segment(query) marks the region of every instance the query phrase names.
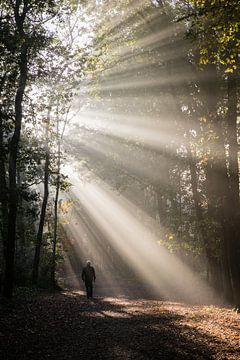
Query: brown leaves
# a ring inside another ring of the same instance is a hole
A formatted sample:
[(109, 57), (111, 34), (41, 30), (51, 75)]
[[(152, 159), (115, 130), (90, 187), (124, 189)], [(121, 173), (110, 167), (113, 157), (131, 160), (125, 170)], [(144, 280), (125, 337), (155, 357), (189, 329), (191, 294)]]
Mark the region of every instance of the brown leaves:
[(74, 359), (145, 359), (238, 359), (240, 355), (239, 350), (239, 329), (240, 317), (230, 309), (212, 306), (190, 306), (185, 304), (151, 300), (133, 300), (117, 298), (99, 298), (93, 301), (88, 301), (81, 293), (67, 292), (65, 293), (45, 296), (37, 301), (28, 303), (5, 315), (0, 320), (0, 359), (17, 359)]

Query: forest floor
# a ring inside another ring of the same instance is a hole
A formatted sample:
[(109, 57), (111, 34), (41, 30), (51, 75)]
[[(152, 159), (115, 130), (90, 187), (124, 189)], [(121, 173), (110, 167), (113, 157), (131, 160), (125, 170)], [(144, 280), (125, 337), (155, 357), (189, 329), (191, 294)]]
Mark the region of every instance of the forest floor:
[(56, 359), (60, 360), (115, 359), (135, 359), (139, 360), (146, 359), (240, 359), (240, 316), (227, 307), (191, 305), (181, 303), (146, 299), (139, 299), (99, 297), (93, 300), (87, 300), (81, 291), (67, 291), (59, 293), (46, 294), (34, 299), (7, 307), (1, 307), (0, 326), (0, 360), (35, 360)]

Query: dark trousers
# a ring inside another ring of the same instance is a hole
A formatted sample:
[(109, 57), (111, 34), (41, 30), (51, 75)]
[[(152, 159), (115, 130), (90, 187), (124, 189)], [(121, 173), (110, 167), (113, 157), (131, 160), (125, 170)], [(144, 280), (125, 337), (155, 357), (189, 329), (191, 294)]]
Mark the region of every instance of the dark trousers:
[(88, 298), (92, 298), (93, 296), (93, 286), (92, 282), (85, 282), (87, 297)]

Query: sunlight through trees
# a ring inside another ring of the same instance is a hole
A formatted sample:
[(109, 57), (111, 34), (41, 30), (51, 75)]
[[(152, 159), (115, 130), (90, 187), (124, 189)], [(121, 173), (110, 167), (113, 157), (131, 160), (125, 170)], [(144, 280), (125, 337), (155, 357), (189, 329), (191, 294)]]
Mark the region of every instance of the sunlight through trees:
[(55, 288), (70, 286), (81, 289), (80, 270), (88, 257), (94, 261), (100, 275), (99, 292), (105, 288), (109, 296), (137, 291), (168, 299), (200, 302), (221, 300), (240, 308), (239, 112), (239, 1), (216, 1), (120, 0), (58, 1), (10, 0), (0, 2), (1, 39), (0, 84), (1, 99), (0, 120), (0, 256), (1, 290), (3, 297), (11, 298), (17, 286)]

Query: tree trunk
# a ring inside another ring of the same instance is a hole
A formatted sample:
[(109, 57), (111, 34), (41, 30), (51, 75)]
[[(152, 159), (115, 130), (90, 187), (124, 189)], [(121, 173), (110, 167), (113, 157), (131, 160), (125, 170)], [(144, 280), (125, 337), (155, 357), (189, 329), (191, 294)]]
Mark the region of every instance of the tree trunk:
[(217, 232), (221, 242), (220, 246), (222, 270), (225, 272), (221, 276), (225, 281), (223, 288), (227, 294), (230, 300), (232, 296), (232, 285), (230, 279), (229, 241), (228, 234), (228, 218), (226, 208), (226, 203), (229, 198), (229, 188), (227, 162), (221, 119), (218, 114), (218, 102), (220, 85), (215, 65), (208, 65), (202, 75), (201, 83), (202, 95), (203, 96), (202, 100), (206, 108), (206, 115), (208, 123), (215, 136), (214, 140), (210, 141), (209, 146), (210, 152), (206, 169), (206, 182), (208, 205), (208, 214), (213, 223), (219, 224), (220, 228)]
[(237, 81), (236, 74), (234, 73), (228, 76), (228, 112), (227, 116), (228, 124), (229, 159), (229, 195), (225, 200), (225, 207), (226, 217), (228, 221), (227, 227), (227, 231), (229, 246), (228, 245), (229, 251), (230, 267), (233, 291), (234, 301), (235, 305), (240, 309), (240, 236), (240, 213), (239, 190), (239, 174), (238, 151), (237, 128)]
[[(6, 169), (6, 150), (4, 144), (4, 114), (0, 108), (0, 198), (2, 217), (1, 216), (2, 221), (1, 228), (1, 235), (3, 240), (3, 244), (6, 244), (7, 230), (7, 212), (8, 214), (7, 208), (8, 210), (7, 201), (7, 192)], [(7, 74), (5, 73), (2, 78), (1, 81), (0, 94), (2, 97), (2, 93), (5, 83)]]
[[(230, 284), (227, 285), (229, 292), (231, 287), (233, 292), (228, 294), (231, 299), (232, 295), (236, 306), (240, 308), (240, 264), (239, 260), (240, 256), (239, 226), (239, 184), (238, 161), (238, 150), (236, 125), (237, 119), (237, 85), (235, 75), (229, 75), (228, 84), (228, 131), (229, 155), (227, 159), (224, 143), (224, 139), (219, 117), (217, 114), (217, 103), (216, 90), (217, 82), (210, 73), (210, 85), (206, 93), (207, 97), (208, 111), (210, 121), (212, 122), (214, 131), (217, 139), (215, 143), (211, 148), (211, 160), (209, 160), (209, 169), (207, 176), (209, 187), (209, 194), (210, 204), (214, 203), (215, 218), (222, 226), (223, 233), (222, 256), (222, 261), (225, 271), (224, 275), (227, 279), (230, 273)], [(229, 167), (227, 167), (227, 160), (229, 160)], [(212, 95), (215, 90), (215, 96)]]
[(44, 191), (42, 204), (41, 209), (39, 225), (36, 239), (35, 252), (33, 264), (33, 268), (32, 279), (33, 284), (37, 285), (39, 276), (39, 271), (40, 257), (41, 249), (42, 245), (43, 231), (48, 200), (49, 192), (49, 165), (50, 161), (49, 146), (49, 130), (50, 116), (51, 108), (49, 107), (47, 119), (46, 124), (46, 130), (45, 137), (46, 135), (45, 146), (45, 155), (44, 178)]
[[(4, 278), (3, 295), (8, 298), (12, 297), (14, 278), (14, 260), (15, 252), (16, 230), (16, 224), (17, 210), (18, 198), (16, 174), (19, 142), (21, 133), (22, 117), (22, 105), (27, 79), (28, 62), (27, 53), (28, 47), (26, 41), (24, 41), (21, 47), (20, 60), (20, 74), (18, 86), (15, 97), (15, 124), (14, 133), (10, 141), (9, 146), (9, 201), (8, 224), (8, 229), (6, 249), (5, 270)], [(22, 30), (23, 24), (19, 23), (18, 26), (22, 26), (19, 31), (23, 36)]]
[[(2, 265), (0, 268), (0, 274), (3, 275), (3, 271), (5, 266), (4, 261), (5, 263), (6, 253), (7, 236), (8, 220), (8, 193), (6, 177), (6, 163), (5, 165), (6, 157), (6, 153), (4, 145), (3, 136), (3, 115), (0, 109), (0, 193), (1, 215), (0, 214), (1, 221), (1, 227), (0, 227), (2, 243), (1, 247), (1, 251), (0, 258), (2, 261)], [(0, 293), (1, 291), (1, 285), (0, 287)]]
[(202, 210), (200, 194), (198, 190), (198, 180), (197, 172), (196, 163), (192, 154), (189, 144), (187, 144), (187, 148), (188, 154), (189, 164), (191, 179), (191, 188), (192, 186), (193, 199), (198, 227), (204, 246), (207, 262), (207, 273), (208, 279), (210, 283), (215, 289), (220, 291), (222, 289), (221, 274), (220, 264), (218, 264), (216, 257), (213, 250), (213, 246), (211, 246), (211, 240), (206, 230), (206, 225), (203, 210)]
[[(23, 257), (24, 257), (26, 243), (25, 234), (24, 207), (24, 202), (23, 198), (20, 193), (18, 203), (19, 205), (18, 210), (17, 229), (19, 241), (18, 242), (17, 247), (19, 247), (20, 252)], [(17, 183), (18, 189), (21, 187), (22, 183), (22, 173), (21, 175), (19, 169), (17, 169)]]
[(228, 130), (229, 152), (229, 182), (232, 198), (232, 199), (239, 209), (239, 174), (238, 151), (239, 146), (237, 138), (237, 80), (235, 74), (230, 74), (228, 77), (228, 112), (227, 116), (228, 124)]
[[(57, 169), (57, 173), (56, 190), (54, 202), (54, 224), (53, 243), (52, 263), (51, 270), (51, 282), (53, 289), (56, 285), (55, 273), (56, 269), (56, 250), (57, 240), (58, 220), (58, 202), (60, 186), (60, 169), (61, 153), (60, 144), (60, 140), (58, 137), (58, 150)], [(58, 136), (59, 138), (59, 133)]]

